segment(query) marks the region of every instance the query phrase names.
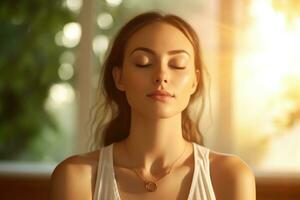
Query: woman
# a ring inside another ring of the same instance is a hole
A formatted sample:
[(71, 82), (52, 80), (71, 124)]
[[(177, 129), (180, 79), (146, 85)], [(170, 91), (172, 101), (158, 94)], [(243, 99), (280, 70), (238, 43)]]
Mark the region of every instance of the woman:
[(104, 65), (102, 89), (104, 102), (100, 103), (95, 116), (95, 120), (97, 124), (95, 142), (102, 147), (93, 152), (68, 158), (58, 165), (52, 175), (51, 188), (51, 199), (59, 200), (118, 199), (127, 200), (144, 199), (214, 200), (212, 199), (231, 200), (255, 200), (255, 183), (253, 174), (247, 165), (236, 156), (222, 154), (210, 151), (202, 145), (202, 138), (197, 126), (191, 119), (189, 110), (191, 103), (198, 101), (202, 96), (204, 86), (203, 81), (203, 71), (198, 38), (192, 27), (179, 17), (172, 15), (164, 15), (154, 12), (148, 12), (135, 17), (124, 26), (116, 37)]

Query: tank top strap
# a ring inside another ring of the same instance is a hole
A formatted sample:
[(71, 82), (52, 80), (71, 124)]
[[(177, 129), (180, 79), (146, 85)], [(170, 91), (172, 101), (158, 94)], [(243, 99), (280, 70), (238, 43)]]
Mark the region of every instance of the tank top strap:
[(103, 200), (110, 199), (114, 200), (115, 198), (114, 185), (113, 168), (111, 168), (112, 158), (112, 144), (107, 146), (103, 147), (99, 150), (99, 158), (97, 170), (96, 181), (95, 187), (94, 189), (93, 200)]
[(196, 175), (195, 179), (196, 179), (192, 189), (191, 188), (191, 193), (188, 199), (189, 200), (200, 200), (198, 199), (205, 200), (216, 200), (215, 195), (214, 193), (210, 175), (210, 165), (209, 154), (210, 150), (207, 148), (200, 145), (196, 143), (193, 143), (195, 152), (195, 169), (193, 169), (198, 171), (199, 172), (194, 175)]

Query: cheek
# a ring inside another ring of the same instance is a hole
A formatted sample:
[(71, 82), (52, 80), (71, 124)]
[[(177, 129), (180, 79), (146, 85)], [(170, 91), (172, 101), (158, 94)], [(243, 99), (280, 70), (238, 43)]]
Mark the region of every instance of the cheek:
[(125, 78), (124, 76), (124, 81), (125, 93), (128, 103), (133, 110), (140, 112), (144, 110), (145, 110), (145, 106), (144, 102), (145, 102), (147, 91), (148, 93), (147, 88), (149, 88), (149, 85), (147, 85), (147, 81), (143, 75), (138, 73), (127, 73)]
[(142, 73), (133, 72), (129, 70), (128, 70), (123, 74), (125, 74), (124, 79), (124, 84), (126, 92), (127, 93), (129, 94), (134, 93), (136, 94), (137, 93), (145, 92), (145, 85), (146, 81), (145, 79), (145, 75), (141, 74)]
[(193, 81), (192, 74), (187, 72), (188, 73), (183, 73), (178, 76), (177, 77), (175, 81), (174, 82), (175, 87), (174, 88), (175, 90), (181, 93), (187, 93), (191, 90), (189, 90), (192, 86)]
[(174, 85), (175, 92), (178, 109), (182, 111), (183, 110), (186, 108), (190, 100), (191, 94), (191, 90), (193, 82), (193, 77), (191, 73), (189, 75), (188, 73), (181, 76), (178, 79), (176, 83), (176, 85)]

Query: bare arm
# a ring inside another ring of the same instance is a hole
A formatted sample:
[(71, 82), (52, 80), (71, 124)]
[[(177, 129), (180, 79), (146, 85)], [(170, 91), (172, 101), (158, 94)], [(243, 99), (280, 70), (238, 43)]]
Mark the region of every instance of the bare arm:
[(255, 178), (251, 170), (246, 163), (236, 156), (232, 156), (218, 155), (211, 163), (211, 173), (213, 185), (217, 200), (255, 200), (256, 198), (255, 182)]

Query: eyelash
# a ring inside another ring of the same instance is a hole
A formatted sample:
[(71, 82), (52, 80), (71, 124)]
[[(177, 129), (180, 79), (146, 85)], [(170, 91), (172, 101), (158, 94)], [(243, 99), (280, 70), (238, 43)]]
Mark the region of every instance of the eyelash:
[[(142, 67), (141, 68), (150, 66), (153, 64), (144, 64), (146, 65), (138, 64), (134, 64), (138, 67)], [(186, 68), (184, 67), (178, 67), (170, 65), (172, 67), (179, 70), (183, 70)]]
[(187, 67), (178, 67), (170, 65), (172, 67), (179, 70), (183, 70)]
[(144, 67), (151, 66), (151, 64), (144, 64), (146, 65), (138, 64), (134, 64), (138, 67)]

